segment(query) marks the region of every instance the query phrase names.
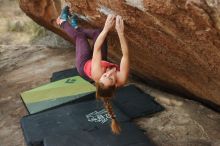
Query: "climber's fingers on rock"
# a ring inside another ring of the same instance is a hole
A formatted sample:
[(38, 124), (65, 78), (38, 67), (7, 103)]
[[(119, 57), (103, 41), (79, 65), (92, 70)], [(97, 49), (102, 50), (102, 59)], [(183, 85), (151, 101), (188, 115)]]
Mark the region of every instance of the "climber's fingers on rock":
[(116, 15), (110, 14), (109, 14), (107, 18), (107, 21), (114, 22), (115, 16)]
[(115, 16), (110, 14), (109, 16), (108, 14), (108, 16), (105, 23), (104, 29), (108, 31), (111, 29), (115, 22)]
[(117, 16), (116, 19), (116, 26), (115, 26), (118, 33), (123, 33), (124, 31), (124, 22), (121, 16)]

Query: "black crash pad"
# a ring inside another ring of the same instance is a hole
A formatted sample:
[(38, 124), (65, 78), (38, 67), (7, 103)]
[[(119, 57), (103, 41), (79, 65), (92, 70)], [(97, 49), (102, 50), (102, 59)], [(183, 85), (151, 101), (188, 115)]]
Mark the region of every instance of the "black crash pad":
[(125, 87), (118, 89), (115, 94), (115, 98), (113, 98), (113, 101), (118, 108), (131, 118), (135, 118), (139, 117), (153, 114), (164, 110), (164, 108), (153, 99), (155, 98), (147, 94), (137, 87), (134, 85), (132, 84)]
[(109, 132), (109, 127), (107, 126), (103, 126), (105, 127), (97, 129), (90, 131), (80, 131), (78, 130), (72, 131), (72, 134), (66, 135), (56, 134), (50, 135), (52, 136), (45, 137), (43, 142), (44, 146), (153, 146), (153, 145), (150, 141), (147, 136), (143, 134), (143, 132), (138, 129), (135, 125), (129, 122), (125, 122), (127, 123), (121, 123), (122, 130), (121, 134), (116, 136)]
[[(98, 128), (102, 128), (103, 126), (107, 126), (110, 134), (110, 126), (109, 126), (111, 121), (106, 111), (104, 110), (102, 102), (99, 102), (94, 100), (91, 100), (78, 103), (72, 103), (64, 105), (60, 107), (36, 114), (26, 116), (21, 119), (21, 124), (26, 142), (27, 142), (28, 146), (32, 146), (34, 145), (41, 144), (44, 138), (51, 135), (51, 134), (62, 133), (63, 135), (68, 134), (72, 134), (76, 130), (88, 131), (92, 131)], [(113, 105), (113, 108), (116, 114), (116, 116), (119, 122), (127, 121), (131, 120), (127, 116), (122, 113), (117, 107)], [(102, 134), (105, 135), (105, 133)]]
[[(164, 106), (163, 108), (161, 105), (154, 101), (154, 97), (151, 96), (145, 93), (140, 89), (134, 85), (128, 85), (128, 86), (118, 89), (115, 95), (114, 102), (123, 112), (131, 118), (135, 118), (139, 117), (153, 114), (164, 110)], [(69, 69), (53, 73), (52, 78), (51, 76), (51, 81), (55, 81), (68, 77), (72, 76), (79, 75), (75, 67), (74, 69)]]

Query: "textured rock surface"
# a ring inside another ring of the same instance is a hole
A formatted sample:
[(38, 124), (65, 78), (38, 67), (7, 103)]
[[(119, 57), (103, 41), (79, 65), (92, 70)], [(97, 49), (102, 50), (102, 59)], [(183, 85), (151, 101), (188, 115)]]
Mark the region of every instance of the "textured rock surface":
[[(33, 22), (21, 12), (17, 4), (17, 0), (0, 0), (0, 13), (1, 11), (0, 20), (0, 84), (0, 146), (26, 146), (20, 125), (20, 119), (27, 114), (25, 107), (20, 97), (20, 93), (39, 86), (43, 84), (47, 84), (53, 72), (62, 70), (73, 67), (74, 62), (74, 57), (75, 55), (71, 44), (64, 41), (52, 33), (47, 33), (33, 40), (31, 31), (20, 29), (23, 26), (27, 26), (26, 24), (32, 24)], [(141, 82), (137, 82), (136, 80), (129, 80), (134, 83), (147, 93), (155, 97), (158, 102), (164, 106), (166, 110), (160, 113), (139, 119), (136, 119), (137, 122), (153, 142), (159, 146), (220, 146), (220, 137), (219, 133), (220, 129), (220, 114), (209, 109), (196, 102), (166, 93), (149, 87)], [(8, 31), (10, 27), (10, 23), (19, 25), (15, 25), (17, 31)], [(28, 27), (28, 30), (32, 30), (32, 28)], [(25, 25), (20, 25), (25, 23)]]
[[(151, 80), (154, 84), (183, 93), (194, 95), (201, 98), (209, 100), (220, 105), (220, 54), (220, 2), (217, 0), (167, 0), (163, 1), (159, 0), (104, 0), (100, 1), (96, 0), (66, 0), (71, 3), (71, 7), (78, 13), (85, 22), (95, 27), (102, 27), (104, 23), (107, 14), (112, 13), (120, 15), (125, 19), (126, 25), (126, 37), (127, 37), (131, 54), (131, 68), (134, 73), (145, 80)], [(60, 0), (43, 0), (39, 1), (33, 0), (20, 0), (20, 6), (25, 13), (38, 23), (66, 38), (68, 37), (52, 22), (60, 13)], [(116, 34), (113, 30), (109, 38), (111, 51), (109, 56), (118, 63), (120, 56), (120, 48)]]

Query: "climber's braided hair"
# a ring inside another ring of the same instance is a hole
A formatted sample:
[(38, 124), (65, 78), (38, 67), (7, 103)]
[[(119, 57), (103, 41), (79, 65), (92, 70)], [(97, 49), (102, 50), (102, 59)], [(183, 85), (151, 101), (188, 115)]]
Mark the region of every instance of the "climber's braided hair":
[(112, 132), (115, 134), (119, 134), (121, 130), (121, 129), (118, 122), (117, 122), (115, 113), (114, 113), (110, 99), (112, 98), (116, 88), (114, 84), (114, 86), (109, 86), (111, 87), (104, 88), (104, 84), (99, 82), (97, 82), (96, 85), (97, 90), (96, 91), (96, 97), (97, 99), (101, 99), (104, 103), (104, 106), (110, 116), (111, 120), (112, 120), (111, 125)]

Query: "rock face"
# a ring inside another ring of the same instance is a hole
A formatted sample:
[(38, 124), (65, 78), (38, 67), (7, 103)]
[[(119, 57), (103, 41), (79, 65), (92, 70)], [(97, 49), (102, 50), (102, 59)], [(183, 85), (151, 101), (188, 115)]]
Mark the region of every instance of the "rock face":
[[(111, 13), (120, 15), (124, 18), (126, 25), (125, 31), (129, 46), (131, 61), (131, 68), (132, 72), (144, 80), (149, 81), (155, 85), (181, 93), (198, 97), (212, 102), (213, 103), (220, 105), (220, 1), (216, 0), (131, 0), (104, 0), (100, 1), (96, 0), (67, 0), (75, 12), (78, 13), (84, 24), (89, 24), (95, 27), (102, 27), (106, 18), (106, 15)], [(69, 39), (67, 35), (59, 29), (54, 22), (60, 12), (61, 4), (60, 0), (20, 0), (20, 6), (23, 11), (35, 21), (67, 39)], [(112, 31), (109, 36), (110, 56), (114, 61), (118, 62), (121, 56), (120, 45), (115, 31)]]

